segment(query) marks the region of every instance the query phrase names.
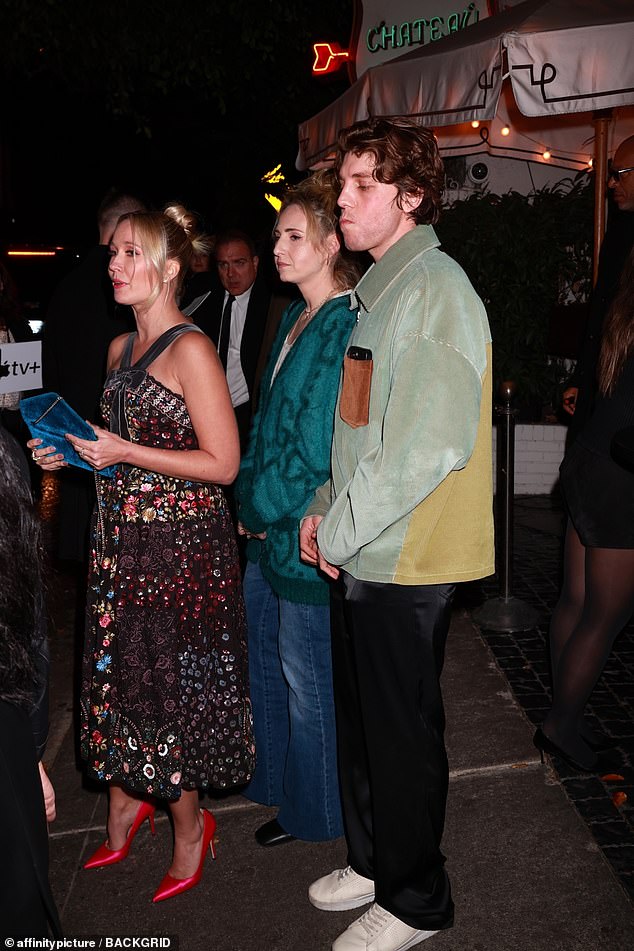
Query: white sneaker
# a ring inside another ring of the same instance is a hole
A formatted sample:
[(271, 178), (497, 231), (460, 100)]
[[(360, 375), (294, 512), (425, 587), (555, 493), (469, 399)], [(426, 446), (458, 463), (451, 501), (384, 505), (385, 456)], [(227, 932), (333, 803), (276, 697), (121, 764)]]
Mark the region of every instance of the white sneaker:
[(332, 946), (332, 951), (406, 951), (437, 933), (437, 931), (427, 931), (414, 929), (375, 903), (337, 939)]
[(312, 883), (308, 892), (310, 902), (318, 909), (329, 911), (342, 911), (356, 908), (374, 900), (374, 882), (356, 873), (351, 867), (347, 866), (343, 869), (338, 869)]

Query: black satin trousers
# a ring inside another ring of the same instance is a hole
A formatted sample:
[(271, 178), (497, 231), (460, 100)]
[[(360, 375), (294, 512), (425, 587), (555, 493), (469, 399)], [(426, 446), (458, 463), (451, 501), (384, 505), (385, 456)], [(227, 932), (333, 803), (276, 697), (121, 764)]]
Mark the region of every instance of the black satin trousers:
[(450, 927), (453, 921), (453, 903), (441, 847), (448, 787), (448, 766), (444, 740), (445, 719), (440, 683), (455, 584), (410, 586), (360, 581), (344, 572), (332, 595), (333, 670), (341, 793), (349, 863), (358, 874), (374, 880), (376, 902), (412, 927), (431, 931)]

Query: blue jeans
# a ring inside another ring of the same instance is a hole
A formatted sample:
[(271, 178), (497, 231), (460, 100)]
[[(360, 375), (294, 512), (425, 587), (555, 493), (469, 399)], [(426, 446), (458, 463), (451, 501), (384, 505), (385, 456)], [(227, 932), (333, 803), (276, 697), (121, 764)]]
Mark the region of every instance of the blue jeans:
[(262, 574), (257, 564), (248, 563), (244, 580), (244, 593), (248, 625), (250, 681), (257, 758), (254, 776), (243, 794), (249, 799), (267, 805), (279, 805), (278, 820), (283, 829), (298, 838), (311, 841), (332, 839), (343, 833), (338, 781), (331, 655), (330, 612), (328, 606), (294, 603), (278, 597)]

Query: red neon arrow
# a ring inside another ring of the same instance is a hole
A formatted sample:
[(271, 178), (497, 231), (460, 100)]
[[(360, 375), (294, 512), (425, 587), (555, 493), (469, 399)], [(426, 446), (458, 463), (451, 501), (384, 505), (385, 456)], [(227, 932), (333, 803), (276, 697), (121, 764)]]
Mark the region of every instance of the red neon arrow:
[(315, 54), (315, 58), (312, 69), (313, 73), (324, 73), (336, 71), (350, 55), (348, 51), (342, 51), (338, 44), (322, 43), (315, 43), (313, 47)]

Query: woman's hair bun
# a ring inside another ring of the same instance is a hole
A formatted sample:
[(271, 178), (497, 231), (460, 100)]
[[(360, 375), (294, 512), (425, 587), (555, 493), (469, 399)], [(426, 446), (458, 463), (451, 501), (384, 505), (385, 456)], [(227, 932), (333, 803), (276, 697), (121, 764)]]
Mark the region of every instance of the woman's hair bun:
[(194, 212), (188, 210), (182, 204), (174, 203), (165, 208), (163, 214), (182, 228), (196, 253), (210, 253), (213, 247), (213, 240), (203, 232), (199, 216)]
[(201, 230), (197, 216), (192, 212), (188, 211), (183, 205), (177, 204), (173, 204), (167, 206), (164, 210), (164, 214), (180, 226), (190, 238), (194, 236)]

